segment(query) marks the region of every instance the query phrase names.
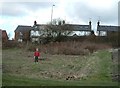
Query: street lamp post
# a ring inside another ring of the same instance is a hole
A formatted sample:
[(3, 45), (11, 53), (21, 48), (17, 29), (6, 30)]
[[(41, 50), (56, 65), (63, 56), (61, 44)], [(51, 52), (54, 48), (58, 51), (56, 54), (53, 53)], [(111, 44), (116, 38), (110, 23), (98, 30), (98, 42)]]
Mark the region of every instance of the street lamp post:
[(52, 5), (51, 17), (51, 23), (52, 25), (52, 20), (53, 10), (53, 6), (54, 6), (56, 5)]

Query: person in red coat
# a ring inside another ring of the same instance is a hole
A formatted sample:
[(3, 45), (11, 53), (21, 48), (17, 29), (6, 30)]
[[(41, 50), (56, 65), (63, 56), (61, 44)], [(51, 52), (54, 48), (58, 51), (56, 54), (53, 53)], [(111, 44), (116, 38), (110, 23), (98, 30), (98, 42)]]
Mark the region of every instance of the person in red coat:
[(38, 58), (40, 57), (40, 51), (39, 53), (38, 48), (36, 48), (36, 52), (35, 50), (34, 55), (35, 63), (38, 62)]

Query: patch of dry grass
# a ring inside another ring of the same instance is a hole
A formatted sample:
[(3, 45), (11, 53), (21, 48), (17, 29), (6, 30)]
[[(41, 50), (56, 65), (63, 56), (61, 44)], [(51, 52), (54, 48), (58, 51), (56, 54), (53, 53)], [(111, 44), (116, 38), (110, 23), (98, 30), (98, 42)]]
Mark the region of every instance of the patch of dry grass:
[(34, 51), (36, 47), (39, 47), (40, 51), (47, 54), (51, 54), (53, 55), (57, 54), (60, 55), (58, 54), (63, 55), (89, 55), (89, 54), (94, 52), (98, 50), (106, 49), (111, 48), (111, 46), (104, 44), (100, 44), (102, 43), (97, 44), (92, 42), (84, 41), (85, 42), (81, 42), (77, 41), (79, 42), (75, 41), (71, 42), (72, 41), (68, 41), (66, 42), (55, 42), (44, 45), (36, 45), (36, 46), (32, 44), (27, 45), (27, 48), (25, 49), (32, 51)]
[(101, 61), (100, 63), (101, 59), (98, 55), (97, 57), (97, 53), (95, 53), (88, 55), (54, 55), (46, 54), (42, 52), (41, 54), (41, 58), (45, 58), (45, 60), (39, 60), (39, 62), (38, 64), (34, 63), (33, 56), (33, 52), (28, 51), (19, 49), (9, 49), (7, 50), (3, 50), (3, 74), (9, 74), (29, 77), (32, 78), (41, 78), (50, 79), (67, 80), (79, 80), (86, 79), (93, 75), (98, 74), (98, 69), (102, 69), (101, 68), (100, 66), (102, 62)]

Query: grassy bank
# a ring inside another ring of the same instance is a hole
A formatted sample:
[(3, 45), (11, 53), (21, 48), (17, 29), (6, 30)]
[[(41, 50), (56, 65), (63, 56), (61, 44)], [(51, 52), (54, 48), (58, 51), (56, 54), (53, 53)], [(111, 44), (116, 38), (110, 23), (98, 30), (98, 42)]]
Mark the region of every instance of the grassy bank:
[(7, 75), (3, 75), (4, 77), (3, 78), (4, 82), (3, 86), (115, 86), (118, 84), (114, 82), (104, 81), (72, 81), (58, 80), (45, 79), (41, 79), (29, 78), (22, 76), (17, 76)]
[(112, 66), (111, 53), (106, 50), (101, 50), (93, 53), (89, 55), (53, 55), (41, 53), (41, 58), (44, 58), (44, 60), (39, 60), (39, 63), (37, 64), (34, 63), (33, 56), (33, 52), (29, 51), (29, 52), (24, 50), (15, 48), (16, 49), (9, 49), (3, 50), (3, 86), (11, 86), (9, 85), (16, 86), (24, 86), (22, 85), (31, 86), (52, 85), (52, 86), (56, 85), (67, 86), (88, 86), (92, 85), (97, 86), (114, 86), (118, 84), (114, 82), (112, 82), (111, 78), (111, 74), (110, 74), (112, 70), (111, 67)]

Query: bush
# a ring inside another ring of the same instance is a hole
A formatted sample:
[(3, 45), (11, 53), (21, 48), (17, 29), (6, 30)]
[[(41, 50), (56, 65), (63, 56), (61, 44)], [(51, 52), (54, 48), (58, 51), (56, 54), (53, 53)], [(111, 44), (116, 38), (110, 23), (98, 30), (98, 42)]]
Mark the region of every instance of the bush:
[(18, 47), (18, 43), (12, 40), (8, 40), (7, 42), (2, 42), (2, 49), (11, 48)]
[(27, 46), (27, 50), (34, 51), (37, 46), (40, 50), (40, 52), (48, 54), (54, 54), (52, 55), (57, 54), (72, 55), (88, 55), (89, 53), (93, 53), (93, 52), (101, 49), (105, 49), (110, 48), (110, 46), (103, 44), (98, 44), (85, 41), (83, 42), (69, 41), (65, 42), (52, 42), (48, 44), (43, 45), (43, 44), (40, 45), (30, 44)]
[(82, 42), (78, 41), (68, 41), (64, 42), (51, 42), (47, 44), (34, 44), (30, 42), (24, 43), (26, 42), (21, 43), (11, 42), (6, 43), (3, 47), (16, 47), (24, 49), (28, 51), (35, 51), (35, 48), (39, 48), (39, 50), (41, 53), (50, 54), (54, 54), (52, 55), (57, 54), (72, 55), (87, 55), (101, 49), (106, 49), (111, 47), (111, 46), (104, 44), (96, 43), (85, 41)]

